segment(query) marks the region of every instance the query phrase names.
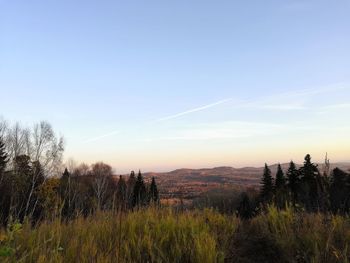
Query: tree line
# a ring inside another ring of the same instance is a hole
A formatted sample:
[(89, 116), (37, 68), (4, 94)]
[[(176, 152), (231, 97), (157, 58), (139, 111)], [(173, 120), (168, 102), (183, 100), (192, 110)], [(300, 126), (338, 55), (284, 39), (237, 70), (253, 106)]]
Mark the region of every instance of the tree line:
[[(263, 207), (269, 204), (273, 204), (280, 209), (285, 208), (288, 204), (297, 209), (303, 209), (309, 212), (330, 212), (336, 214), (348, 214), (350, 211), (350, 174), (338, 168), (334, 168), (331, 172), (329, 160), (326, 155), (323, 171), (319, 170), (318, 165), (313, 163), (309, 154), (306, 154), (303, 165), (298, 169), (296, 165), (292, 160), (285, 174), (281, 167), (280, 163), (277, 168), (277, 172), (275, 177), (272, 176), (270, 168), (265, 164), (264, 170), (261, 182), (260, 193), (258, 197), (259, 203)], [(241, 216), (245, 218), (253, 217), (256, 207), (251, 207), (252, 202), (246, 194), (242, 198), (238, 211)]]
[(27, 218), (34, 223), (42, 219), (60, 216), (67, 219), (82, 215), (88, 215), (96, 211), (102, 210), (121, 209), (125, 210), (159, 203), (159, 196), (157, 187), (154, 177), (150, 183), (146, 184), (140, 170), (137, 176), (132, 171), (127, 180), (121, 175), (117, 180), (113, 174), (111, 166), (101, 162), (89, 166), (85, 164), (75, 167), (70, 171), (66, 168), (62, 175), (60, 170), (62, 170), (63, 138), (58, 138), (49, 123), (43, 122), (35, 125), (31, 128), (23, 128), (19, 123), (10, 127), (4, 122), (0, 122), (0, 220), (2, 224), (17, 220), (22, 221)]

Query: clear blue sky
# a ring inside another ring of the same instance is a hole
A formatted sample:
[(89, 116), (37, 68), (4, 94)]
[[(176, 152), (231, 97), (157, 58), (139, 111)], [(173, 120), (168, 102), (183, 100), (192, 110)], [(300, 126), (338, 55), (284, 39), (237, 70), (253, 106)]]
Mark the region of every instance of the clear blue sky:
[(102, 160), (113, 165), (118, 173), (132, 169), (163, 170), (184, 167), (193, 167), (261, 165), (265, 162), (301, 161), (304, 154), (309, 152), (320, 161), (327, 150), (333, 162), (350, 160), (350, 0), (330, 1), (189, 1), (64, 1), (32, 1), (0, 0), (0, 89), (1, 93), (0, 114), (6, 119), (29, 124), (41, 120), (48, 120), (66, 139), (66, 157), (89, 163)]

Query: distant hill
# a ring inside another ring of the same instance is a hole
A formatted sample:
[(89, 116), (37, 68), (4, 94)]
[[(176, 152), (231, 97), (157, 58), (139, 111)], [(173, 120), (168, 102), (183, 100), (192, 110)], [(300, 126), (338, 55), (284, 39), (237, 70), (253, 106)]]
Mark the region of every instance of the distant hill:
[[(214, 168), (192, 169), (178, 169), (170, 172), (158, 173), (150, 172), (144, 174), (146, 180), (150, 180), (151, 177), (155, 177), (163, 195), (182, 196), (192, 197), (212, 189), (217, 188), (237, 186), (240, 187), (255, 187), (259, 186), (264, 167), (246, 167), (242, 168), (224, 167), (216, 167)], [(346, 171), (350, 171), (350, 163), (331, 163), (331, 169), (338, 167)], [(278, 164), (269, 166), (272, 172), (272, 176), (276, 174)], [(289, 166), (289, 162), (281, 164), (283, 170), (286, 171)], [(323, 164), (319, 164), (320, 171), (323, 171)]]

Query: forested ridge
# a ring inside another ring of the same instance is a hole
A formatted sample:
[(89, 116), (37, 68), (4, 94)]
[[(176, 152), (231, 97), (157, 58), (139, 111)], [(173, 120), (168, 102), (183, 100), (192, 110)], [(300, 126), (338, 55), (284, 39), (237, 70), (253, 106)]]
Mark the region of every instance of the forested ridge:
[(313, 163), (310, 154), (305, 156), (303, 165), (298, 168), (292, 160), (288, 169), (284, 172), (280, 164), (274, 176), (266, 163), (262, 176), (260, 189), (248, 189), (239, 193), (235, 202), (225, 204), (224, 209), (207, 200), (204, 205), (166, 207), (160, 203), (158, 187), (154, 177), (146, 183), (141, 172), (131, 172), (130, 176), (115, 178), (112, 167), (102, 162), (89, 165), (75, 165), (63, 164), (64, 140), (56, 135), (49, 123), (41, 122), (28, 129), (18, 124), (10, 126), (3, 122), (0, 127), (0, 218), (2, 227), (0, 231), (0, 258), (2, 262), (326, 262), (348, 262), (350, 255), (350, 222), (348, 214), (350, 209), (350, 174), (338, 168), (331, 170), (327, 155), (322, 169)]

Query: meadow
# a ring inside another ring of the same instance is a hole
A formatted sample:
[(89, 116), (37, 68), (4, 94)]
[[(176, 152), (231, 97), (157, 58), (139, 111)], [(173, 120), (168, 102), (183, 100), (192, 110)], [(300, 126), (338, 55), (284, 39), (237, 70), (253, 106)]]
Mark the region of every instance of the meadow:
[(59, 218), (43, 222), (33, 227), (30, 223), (11, 223), (7, 229), (1, 229), (0, 240), (0, 262), (185, 262), (307, 262), (349, 262), (350, 252), (350, 221), (348, 217), (327, 214), (298, 212), (290, 208), (280, 211), (275, 206), (270, 206), (267, 211), (250, 220), (242, 220), (234, 216), (222, 214), (210, 209), (186, 211), (169, 208), (161, 208), (151, 207), (123, 213), (102, 212), (86, 217), (82, 217), (66, 222)]

